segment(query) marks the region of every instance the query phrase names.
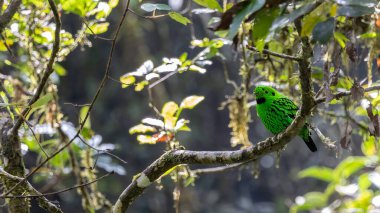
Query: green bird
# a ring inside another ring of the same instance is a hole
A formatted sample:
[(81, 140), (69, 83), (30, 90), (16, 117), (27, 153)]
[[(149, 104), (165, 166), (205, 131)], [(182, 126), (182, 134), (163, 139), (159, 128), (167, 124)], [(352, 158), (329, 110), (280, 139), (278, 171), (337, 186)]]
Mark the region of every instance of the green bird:
[[(293, 101), (273, 88), (268, 86), (257, 86), (254, 91), (256, 97), (257, 105), (256, 107), (258, 115), (266, 128), (273, 134), (277, 134), (283, 132), (291, 123), (294, 119), (299, 108)], [(310, 136), (310, 132), (309, 125), (305, 123), (305, 126), (300, 130), (299, 135), (304, 141), (310, 150), (313, 152), (317, 151), (317, 148)]]

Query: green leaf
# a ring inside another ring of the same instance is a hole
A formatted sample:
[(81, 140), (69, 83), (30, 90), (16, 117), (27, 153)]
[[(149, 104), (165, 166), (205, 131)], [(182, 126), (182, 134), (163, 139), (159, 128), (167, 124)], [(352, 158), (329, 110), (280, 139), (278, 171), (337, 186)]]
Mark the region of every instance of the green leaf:
[(189, 70), (192, 71), (198, 72), (202, 74), (206, 73), (207, 70), (201, 67), (194, 65), (190, 65)]
[(333, 34), (335, 27), (335, 20), (334, 18), (330, 18), (325, 21), (317, 23), (315, 26), (312, 32), (312, 37), (314, 41), (317, 41), (322, 44), (326, 44), (330, 39), (333, 35)]
[(210, 9), (214, 9), (220, 11), (218, 12), (222, 12), (223, 9), (222, 8), (218, 2), (217, 0), (192, 0), (196, 3), (202, 6)]
[(129, 134), (142, 133), (155, 132), (158, 130), (155, 127), (149, 126), (143, 124), (139, 124), (129, 129)]
[(135, 89), (135, 91), (139, 92), (140, 91), (141, 91), (146, 87), (144, 86), (149, 85), (149, 82), (145, 80), (143, 81), (142, 81), (136, 84)]
[(251, 0), (251, 2), (244, 8), (237, 13), (233, 19), (233, 20), (230, 26), (227, 36), (228, 39), (232, 40), (238, 32), (239, 29), (246, 17), (262, 8), (264, 6), (265, 2), (265, 0)]
[(135, 77), (128, 74), (124, 75), (120, 77), (120, 82), (122, 83), (121, 87), (122, 85), (122, 88), (126, 88), (131, 85), (135, 83), (136, 79)]
[(273, 22), (277, 17), (279, 15), (280, 9), (277, 7), (273, 8), (264, 8), (258, 12), (255, 16), (255, 17), (252, 28), (252, 37), (255, 42), (259, 40), (263, 40), (264, 41), (269, 32), (270, 27), (271, 27)]
[(356, 172), (361, 169), (366, 165), (367, 159), (364, 157), (348, 157), (339, 164), (335, 169), (333, 174), (335, 179), (343, 178), (345, 179), (349, 177)]
[(315, 2), (311, 3), (309, 3), (301, 7), (293, 12), (289, 14), (284, 15), (277, 18), (273, 23), (270, 29), (270, 36), (268, 37), (272, 37), (274, 35), (275, 31), (281, 29), (286, 26), (293, 22), (298, 18), (308, 13), (313, 10), (315, 6)]
[(342, 48), (345, 48), (346, 44), (347, 43), (345, 42), (350, 40), (343, 34), (339, 32), (334, 32), (334, 37), (335, 39), (339, 44)]
[(108, 29), (109, 23), (107, 22), (103, 23), (95, 23), (89, 27), (91, 29), (86, 29), (86, 33), (91, 34), (100, 34), (106, 32)]
[(189, 122), (189, 120), (181, 119), (179, 120), (178, 120), (174, 129), (176, 131), (191, 131), (191, 130), (186, 124), (190, 123)]
[(173, 117), (179, 108), (178, 105), (174, 102), (170, 101), (170, 102), (165, 103), (162, 109), (161, 114), (165, 119), (172, 117)]
[(327, 198), (323, 193), (319, 192), (310, 192), (304, 195), (305, 202), (301, 205), (297, 207), (298, 211), (304, 211), (319, 208), (324, 207), (327, 201)]
[(38, 108), (43, 106), (44, 105), (45, 105), (54, 98), (53, 93), (48, 93), (46, 94), (38, 99), (38, 100), (31, 105), (32, 110), (34, 108)]
[[(84, 120), (89, 111), (89, 106), (85, 106), (81, 108), (80, 111), (79, 117), (79, 121), (81, 124)], [(84, 125), (85, 128), (91, 129), (91, 123), (89, 115)]]
[(338, 15), (342, 16), (351, 17), (359, 17), (372, 14), (376, 11), (375, 10), (374, 8), (359, 6), (340, 6), (338, 10)]
[(172, 9), (171, 8), (169, 5), (165, 4), (157, 4), (149, 3), (145, 3), (141, 5), (141, 9), (147, 12), (152, 12), (156, 10), (164, 10), (168, 11)]
[(149, 135), (138, 135), (137, 137), (137, 141), (141, 144), (156, 144), (156, 139)]
[(380, 37), (380, 34), (375, 32), (370, 32), (362, 34), (360, 36), (361, 39), (373, 38)]
[(119, 1), (120, 0), (109, 0), (108, 3), (108, 5), (112, 8), (116, 7), (118, 5)]
[(167, 14), (171, 17), (170, 18), (184, 25), (188, 25), (186, 24), (191, 23), (191, 21), (187, 18), (176, 12), (170, 12)]
[(376, 144), (376, 140), (374, 136), (369, 136), (367, 140), (366, 140), (362, 143), (361, 147), (363, 154), (365, 154), (367, 156), (371, 156), (376, 154), (377, 153)]
[(363, 191), (367, 190), (371, 185), (371, 181), (369, 179), (369, 173), (365, 173), (361, 175), (360, 175), (358, 179), (358, 185), (360, 190)]
[(54, 69), (56, 73), (60, 76), (66, 76), (67, 72), (65, 68), (59, 64), (57, 63), (54, 64)]
[(308, 178), (306, 177), (318, 179), (324, 181), (329, 182), (333, 181), (333, 170), (329, 168), (325, 167), (310, 167), (312, 168), (305, 169), (298, 173), (298, 178)]
[(204, 96), (194, 96), (196, 95), (187, 97), (181, 102), (180, 107), (180, 108), (185, 109), (192, 109), (198, 104), (202, 101), (204, 100)]
[(325, 10), (328, 9), (326, 5), (330, 5), (329, 4), (323, 3), (314, 10), (308, 14), (303, 18), (302, 25), (301, 37), (310, 36), (312, 32), (312, 31), (317, 23), (321, 22), (326, 20)]

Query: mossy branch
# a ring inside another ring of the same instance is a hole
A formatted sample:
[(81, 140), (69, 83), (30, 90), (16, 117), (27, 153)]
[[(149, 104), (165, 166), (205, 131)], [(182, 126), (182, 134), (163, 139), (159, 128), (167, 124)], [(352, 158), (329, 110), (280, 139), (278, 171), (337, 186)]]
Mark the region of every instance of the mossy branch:
[(313, 97), (313, 93), (311, 85), (311, 76), (310, 59), (312, 55), (312, 49), (307, 38), (302, 40), (302, 49), (300, 59), (297, 61), (299, 64), (302, 94), (302, 100), (301, 107), (296, 117), (289, 127), (284, 132), (269, 138), (253, 146), (244, 149), (233, 151), (202, 151), (176, 150), (170, 151), (165, 153), (140, 173), (139, 177), (133, 180), (130, 184), (121, 194), (115, 204), (113, 210), (114, 213), (121, 213), (126, 211), (131, 204), (148, 186), (159, 178), (167, 171), (173, 167), (180, 164), (200, 164), (204, 165), (221, 164), (232, 164), (244, 162), (257, 159), (269, 153), (282, 149), (284, 145), (288, 144), (293, 137), (296, 136), (300, 129), (302, 128), (316, 103)]

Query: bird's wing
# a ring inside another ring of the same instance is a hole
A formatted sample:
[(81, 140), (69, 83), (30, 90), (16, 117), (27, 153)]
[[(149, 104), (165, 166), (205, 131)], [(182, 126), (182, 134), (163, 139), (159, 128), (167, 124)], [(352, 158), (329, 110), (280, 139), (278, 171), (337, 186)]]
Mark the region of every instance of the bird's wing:
[(292, 120), (294, 119), (299, 108), (298, 107), (293, 101), (286, 97), (281, 97), (283, 98), (279, 98), (273, 101), (272, 107), (274, 107), (276, 111), (281, 111), (281, 114), (288, 116)]

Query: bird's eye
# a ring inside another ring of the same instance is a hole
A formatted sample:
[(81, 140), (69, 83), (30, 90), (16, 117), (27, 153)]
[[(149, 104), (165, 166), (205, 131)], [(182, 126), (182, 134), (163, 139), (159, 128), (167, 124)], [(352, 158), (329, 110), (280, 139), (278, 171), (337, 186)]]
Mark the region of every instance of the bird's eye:
[(275, 96), (275, 94), (276, 93), (272, 92), (272, 96)]
[(268, 91), (265, 91), (266, 94), (268, 94)]

